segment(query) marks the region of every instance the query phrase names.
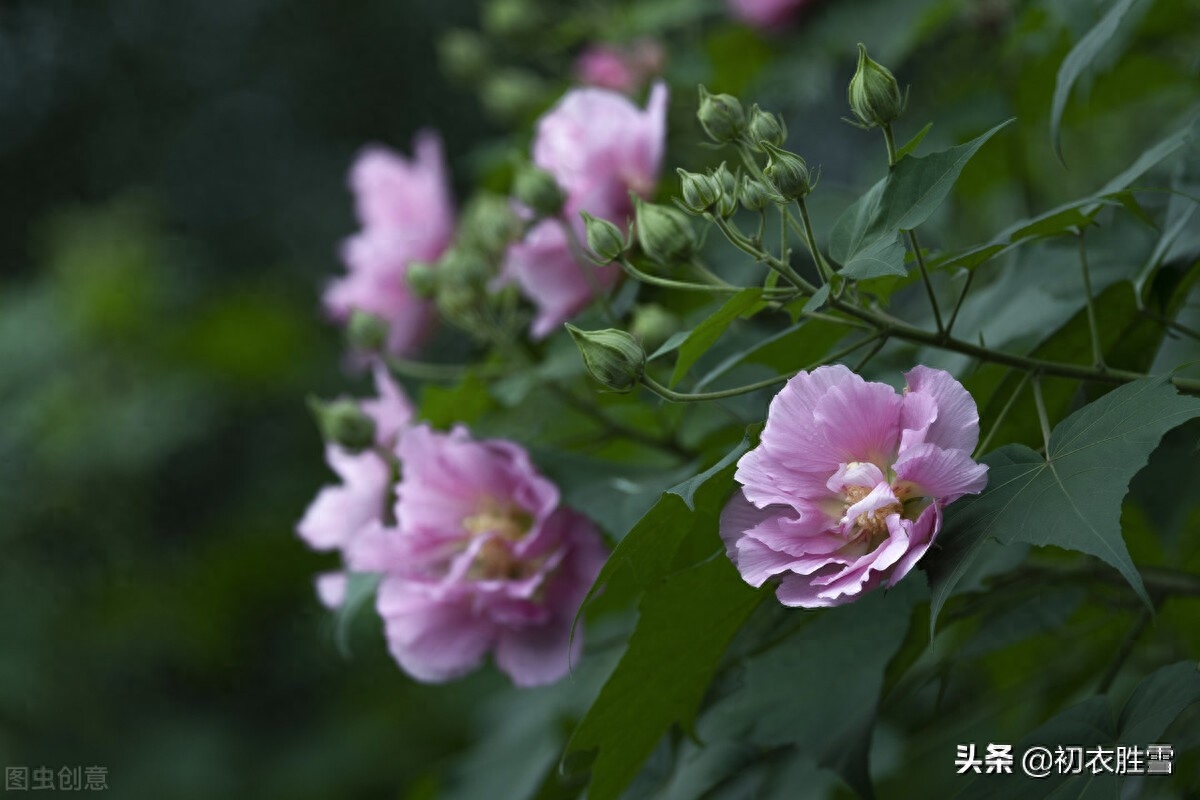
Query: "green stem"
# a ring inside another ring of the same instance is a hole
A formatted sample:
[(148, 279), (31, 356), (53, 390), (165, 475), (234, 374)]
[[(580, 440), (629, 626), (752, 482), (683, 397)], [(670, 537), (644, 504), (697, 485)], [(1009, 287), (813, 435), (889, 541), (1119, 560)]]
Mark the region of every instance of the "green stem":
[(816, 291), (815, 287), (801, 277), (785, 262), (781, 261), (765, 251), (757, 247), (747, 239), (726, 220), (709, 215), (728, 240), (734, 245), (778, 273), (799, 290), (810, 295)]
[(704, 284), (699, 284), (668, 279), (648, 274), (635, 267), (627, 258), (621, 258), (620, 263), (624, 271), (632, 277), (641, 282), (666, 288), (688, 291), (724, 294), (735, 293), (741, 289), (735, 287), (725, 288), (727, 287)]
[[(697, 402), (721, 399), (745, 394), (763, 389), (791, 379), (795, 373), (786, 373), (747, 385), (719, 391), (695, 393), (684, 393), (676, 392), (658, 383), (647, 375), (643, 376), (642, 383), (652, 392), (669, 401), (676, 402)], [(853, 352), (863, 346), (880, 338), (878, 334), (865, 338), (830, 356), (825, 357), (804, 368), (808, 370), (824, 364), (831, 363)]]
[(975, 269), (968, 272), (966, 281), (953, 310), (949, 321), (946, 326), (945, 332), (948, 336), (953, 329), (962, 306), (969, 290), (975, 274)]
[(889, 169), (896, 164), (896, 151), (891, 123), (888, 123), (882, 126), (882, 130), (885, 140), (885, 144), (887, 149)]
[(1021, 380), (1002, 408), (985, 438), (980, 442), (975, 451), (974, 458), (978, 459), (979, 456), (986, 451), (987, 446), (990, 442), (1014, 405), (1018, 397), (1030, 379), (1032, 373), (1025, 373)]
[(811, 255), (824, 281), (828, 283), (832, 278), (832, 269), (817, 246), (816, 238), (804, 198), (800, 197), (795, 201), (800, 212), (804, 239)]
[(945, 331), (938, 303), (932, 285), (921, 248), (917, 239), (915, 230), (910, 230), (906, 233), (921, 273), (923, 282), (931, 305), (938, 333), (942, 333)]
[(1093, 294), (1086, 252), (1085, 236), (1082, 230), (1078, 234), (1079, 251), (1081, 270), (1085, 290), (1086, 308), (1092, 347), (1094, 366), (1103, 371), (1105, 366), (1094, 307)]
[(1040, 376), (1035, 375), (1033, 378), (1033, 386), (1035, 402), (1044, 443), (1045, 453), (1046, 457), (1050, 458), (1050, 445), (1051, 431), (1042, 393), (1041, 382)]

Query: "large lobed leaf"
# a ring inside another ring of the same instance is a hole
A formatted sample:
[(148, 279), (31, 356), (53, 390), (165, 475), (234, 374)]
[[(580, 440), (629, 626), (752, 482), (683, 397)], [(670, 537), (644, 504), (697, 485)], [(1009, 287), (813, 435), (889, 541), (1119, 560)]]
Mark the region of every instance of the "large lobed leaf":
[(940, 610), (989, 538), (1004, 544), (1023, 542), (1040, 546), (1053, 545), (1094, 555), (1118, 569), (1148, 605), (1149, 599), (1120, 532), (1120, 509), (1131, 478), (1142, 468), (1166, 431), (1200, 414), (1200, 399), (1179, 395), (1165, 377), (1144, 379), (1122, 386), (1071, 415), (1053, 430), (1045, 458), (1024, 445), (1007, 445), (983, 459), (989, 466), (989, 486), (979, 497), (962, 500), (948, 508), (938, 548), (926, 561), (933, 588), (931, 630)]

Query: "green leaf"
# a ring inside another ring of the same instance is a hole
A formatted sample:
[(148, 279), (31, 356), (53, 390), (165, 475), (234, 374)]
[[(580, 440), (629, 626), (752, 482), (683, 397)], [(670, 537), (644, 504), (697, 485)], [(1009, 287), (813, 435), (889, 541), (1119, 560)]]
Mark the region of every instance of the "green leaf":
[(347, 573), (343, 601), (336, 611), (335, 624), (335, 639), (339, 650), (345, 658), (350, 656), (349, 638), (351, 626), (362, 610), (374, 596), (381, 580), (381, 575), (374, 573)]
[(916, 228), (925, 221), (945, 199), (967, 163), (984, 144), (1001, 129), (1011, 122), (1011, 118), (967, 143), (922, 157), (909, 156), (896, 163), (888, 177), (876, 184), (840, 216), (831, 232), (830, 255), (842, 265), (842, 274), (859, 280), (889, 275), (905, 275), (904, 246), (898, 241), (897, 232)]
[(695, 509), (695, 495), (698, 489), (704, 485), (711, 479), (733, 464), (745, 453), (750, 449), (752, 437), (751, 431), (747, 431), (741, 442), (723, 458), (707, 470), (674, 486), (668, 490), (668, 493), (680, 496), (691, 511)]
[(679, 354), (671, 378), (671, 386), (676, 385), (693, 365), (723, 333), (735, 319), (750, 316), (765, 307), (761, 288), (747, 288), (730, 297), (719, 309), (698, 325), (681, 340), (679, 346)]
[(825, 283), (804, 303), (801, 309), (803, 313), (813, 312), (819, 309), (827, 300), (830, 294), (831, 286), (829, 283)]
[(995, 539), (1002, 544), (1021, 542), (1042, 546), (1052, 545), (1097, 556), (1120, 571), (1142, 599), (1149, 605), (1143, 582), (1128, 553), (1120, 529), (1120, 507), (1131, 479), (1145, 464), (1164, 432), (1200, 414), (1200, 400), (1179, 395), (1164, 377), (1144, 379), (1122, 386), (1071, 415), (1053, 430), (1046, 459), (1024, 445), (1007, 445), (983, 459), (990, 467), (988, 488), (978, 497), (964, 499), (948, 507), (937, 549), (926, 562), (933, 589), (931, 631), (938, 613), (987, 539)]
[(814, 320), (808, 319), (755, 343), (753, 347), (732, 354), (698, 381), (695, 388), (698, 392), (740, 364), (761, 364), (782, 373), (796, 371), (815, 362), (829, 352), (831, 348), (847, 334), (849, 327), (823, 319)]
[[(1183, 661), (1160, 668), (1142, 680), (1125, 703), (1119, 715), (1114, 719), (1111, 697), (1094, 696), (1060, 713), (1023, 738), (1012, 750), (1018, 758), (1032, 746), (1047, 747), (1053, 754), (1057, 746), (1075, 746), (1085, 748), (1127, 746), (1144, 747), (1158, 739), (1181, 713), (1200, 699), (1200, 674), (1195, 661)], [(1085, 769), (1081, 774), (1059, 774), (1056, 770), (1041, 780), (1031, 780), (1017, 766), (1012, 773), (980, 775), (958, 795), (959, 800), (983, 800), (1019, 796), (1028, 800), (1047, 798), (1118, 797), (1121, 778), (1111, 773), (1096, 775)]]
[(595, 751), (588, 796), (592, 800), (616, 799), (635, 777), (643, 763), (672, 724), (689, 727), (718, 662), (730, 640), (766, 593), (749, 588), (728, 559), (721, 555), (674, 574), (646, 593), (639, 609), (639, 621), (626, 652), (568, 743), (567, 755)]
[(648, 356), (648, 360), (654, 360), (666, 354), (678, 349), (683, 342), (687, 339), (692, 331), (678, 331), (670, 336), (661, 346)]
[(434, 428), (445, 429), (457, 423), (470, 425), (496, 405), (489, 393), (487, 385), (481, 378), (472, 373), (465, 376), (456, 385), (449, 387), (443, 387), (430, 383), (422, 384), (419, 408), (419, 418), (428, 421)]
[(872, 592), (851, 604), (815, 612), (793, 611), (784, 613), (812, 619), (780, 643), (746, 661), (736, 691), (727, 694), (702, 717), (699, 729), (701, 741), (748, 741), (765, 748), (794, 744), (797, 756), (837, 770), (861, 793), (867, 793), (866, 762), (871, 727), (887, 665), (905, 638), (913, 608), (929, 595), (919, 575), (890, 590)]
[(1050, 134), (1054, 151), (1060, 161), (1065, 164), (1061, 148), (1060, 133), (1061, 119), (1072, 88), (1079, 77), (1101, 51), (1117, 30), (1123, 17), (1138, 0), (1117, 0), (1108, 12), (1069, 52), (1058, 71), (1050, 116)]
[(933, 126), (933, 122), (929, 122), (915, 135), (905, 144), (897, 150), (896, 159), (898, 161), (910, 154), (918, 147)]

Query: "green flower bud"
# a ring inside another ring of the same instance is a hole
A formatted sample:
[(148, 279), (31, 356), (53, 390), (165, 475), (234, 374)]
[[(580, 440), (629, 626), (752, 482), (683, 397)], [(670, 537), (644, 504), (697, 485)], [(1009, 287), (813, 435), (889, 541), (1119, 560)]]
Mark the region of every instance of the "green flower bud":
[(751, 109), (746, 138), (751, 148), (759, 152), (763, 152), (762, 143), (769, 143), (777, 147), (781, 147), (786, 139), (786, 127), (781, 118), (772, 113), (763, 111), (756, 103)]
[(535, 0), (489, 0), (484, 6), (481, 14), (483, 29), (489, 33), (502, 38), (517, 37), (538, 32), (544, 21), (544, 15)]
[(464, 29), (452, 29), (440, 38), (437, 45), (439, 62), (444, 72), (452, 79), (463, 82), (473, 82), (480, 79), (487, 71), (489, 64), (489, 55), (486, 41), (475, 31)]
[(329, 443), (337, 445), (351, 453), (358, 453), (374, 445), (376, 426), (374, 420), (362, 410), (356, 402), (346, 399), (324, 401), (310, 396), (308, 403), (324, 439)]
[(437, 270), (433, 265), (423, 262), (411, 262), (408, 267), (405, 276), (406, 282), (415, 295), (422, 299), (431, 299), (436, 292), (438, 279)]
[(626, 242), (619, 228), (610, 221), (597, 218), (585, 212), (580, 213), (585, 223), (586, 237), (588, 247), (596, 257), (596, 262), (602, 265), (610, 263), (621, 257), (627, 248)]
[(811, 192), (812, 187), (810, 175), (804, 159), (795, 154), (764, 142), (762, 145), (769, 155), (768, 165), (764, 168), (764, 174), (772, 183), (776, 191), (787, 201), (805, 197)]
[(776, 200), (774, 191), (755, 178), (744, 176), (739, 189), (739, 198), (743, 207), (752, 212), (760, 211)]
[(697, 243), (695, 234), (687, 217), (681, 212), (669, 207), (644, 202), (639, 199), (635, 199), (636, 211), (635, 219), (637, 239), (643, 251), (653, 260), (664, 265), (687, 260), (694, 254)]
[(716, 207), (717, 215), (723, 218), (728, 218), (736, 212), (738, 203), (737, 180), (733, 173), (728, 168), (723, 161), (722, 164), (710, 173), (721, 189), (721, 194)]
[(848, 96), (849, 104), (853, 113), (864, 126), (870, 127), (887, 125), (899, 117), (904, 107), (904, 101), (897, 82), (890, 70), (868, 57), (865, 45), (858, 43), (859, 52), (857, 70), (849, 85)]
[(553, 175), (531, 164), (525, 164), (517, 170), (513, 183), (513, 194), (515, 198), (542, 217), (554, 217), (561, 211), (565, 198)]
[(631, 323), (631, 332), (642, 344), (645, 349), (655, 349), (661, 345), (672, 335), (683, 328), (679, 317), (657, 304), (645, 304), (635, 306)]
[(700, 214), (715, 206), (720, 199), (722, 188), (719, 182), (711, 176), (688, 172), (680, 168), (676, 170), (680, 177), (681, 192), (683, 205), (694, 214)]
[(474, 196), (464, 209), (459, 230), (459, 243), (462, 247), (479, 252), (490, 258), (497, 259), (503, 254), (510, 243), (520, 237), (523, 229), (523, 223), (514, 211), (508, 198), (491, 192), (482, 192)]
[(486, 110), (495, 117), (502, 120), (510, 120), (535, 111), (542, 103), (546, 95), (547, 89), (542, 79), (536, 74), (528, 70), (519, 68), (511, 68), (496, 72), (486, 79), (481, 92), (481, 100)]
[(640, 382), (645, 370), (646, 355), (642, 347), (632, 335), (622, 330), (612, 329), (584, 331), (567, 323), (567, 328), (579, 349), (586, 368), (593, 378), (610, 390), (621, 393), (630, 391)]
[(706, 134), (716, 143), (727, 143), (737, 140), (746, 130), (746, 119), (742, 105), (737, 98), (727, 94), (710, 94), (702, 84), (699, 88), (700, 101), (697, 117)]
[(389, 331), (387, 322), (375, 315), (355, 308), (350, 315), (346, 329), (347, 338), (352, 348), (359, 351), (368, 352), (379, 352), (386, 343)]

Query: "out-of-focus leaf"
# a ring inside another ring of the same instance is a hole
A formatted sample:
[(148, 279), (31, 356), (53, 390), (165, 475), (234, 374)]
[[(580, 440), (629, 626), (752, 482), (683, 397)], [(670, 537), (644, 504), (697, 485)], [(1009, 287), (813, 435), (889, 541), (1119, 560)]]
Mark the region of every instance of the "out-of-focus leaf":
[[(1119, 715), (1114, 719), (1111, 697), (1094, 696), (1062, 712), (1032, 732), (1013, 748), (1014, 754), (1021, 754), (1035, 746), (1048, 748), (1052, 756), (1058, 746), (1077, 746), (1086, 750), (1097, 747), (1136, 746), (1144, 750), (1146, 745), (1157, 740), (1183, 711), (1200, 700), (1200, 672), (1195, 661), (1185, 661), (1162, 667), (1142, 680), (1125, 703)], [(1088, 797), (1119, 797), (1121, 780), (1113, 771), (1102, 771), (1097, 774), (1086, 768), (1075, 774), (1064, 774), (1055, 768), (1043, 779), (1032, 780), (1017, 766), (1012, 773), (980, 775), (958, 795), (959, 800), (996, 800), (1018, 796), (1032, 800), (1051, 797), (1060, 800)]]
[(1050, 115), (1050, 133), (1053, 149), (1059, 160), (1063, 161), (1060, 137), (1060, 129), (1063, 112), (1075, 82), (1102, 50), (1117, 30), (1122, 19), (1138, 0), (1117, 0), (1101, 20), (1073, 47), (1064, 60), (1058, 72)]
[(896, 155), (897, 161), (914, 152), (932, 128), (934, 122), (929, 122), (919, 131), (905, 144), (897, 150)]
[(635, 777), (640, 767), (673, 723), (688, 728), (726, 646), (765, 593), (747, 586), (729, 560), (722, 555), (675, 573), (646, 593), (639, 607), (640, 618), (626, 653), (571, 738), (566, 751), (570, 758), (594, 751), (588, 797), (597, 800), (616, 799)]
[(990, 467), (988, 488), (979, 496), (961, 500), (948, 508), (938, 550), (926, 562), (933, 586), (931, 630), (944, 603), (986, 540), (993, 538), (1004, 544), (1021, 541), (1040, 546), (1053, 545), (1097, 556), (1120, 571), (1142, 599), (1149, 605), (1143, 582), (1126, 549), (1119, 526), (1121, 504), (1131, 478), (1144, 465), (1166, 431), (1200, 414), (1200, 400), (1179, 395), (1165, 378), (1148, 378), (1122, 386), (1068, 417), (1052, 432), (1046, 459), (1024, 445), (1007, 445), (983, 459)]
[(676, 385), (693, 365), (721, 335), (735, 319), (751, 316), (765, 306), (760, 288), (747, 288), (730, 297), (719, 309), (689, 332), (679, 344), (679, 354), (671, 378), (671, 386)]
[(419, 408), (419, 416), (436, 428), (443, 429), (456, 424), (470, 425), (495, 405), (485, 382), (474, 374), (468, 374), (454, 386), (444, 387), (429, 383), (422, 384)]
[(347, 573), (343, 601), (336, 611), (335, 634), (337, 645), (344, 657), (349, 657), (350, 653), (349, 640), (351, 627), (360, 613), (374, 596), (381, 580), (381, 575), (373, 573)]

